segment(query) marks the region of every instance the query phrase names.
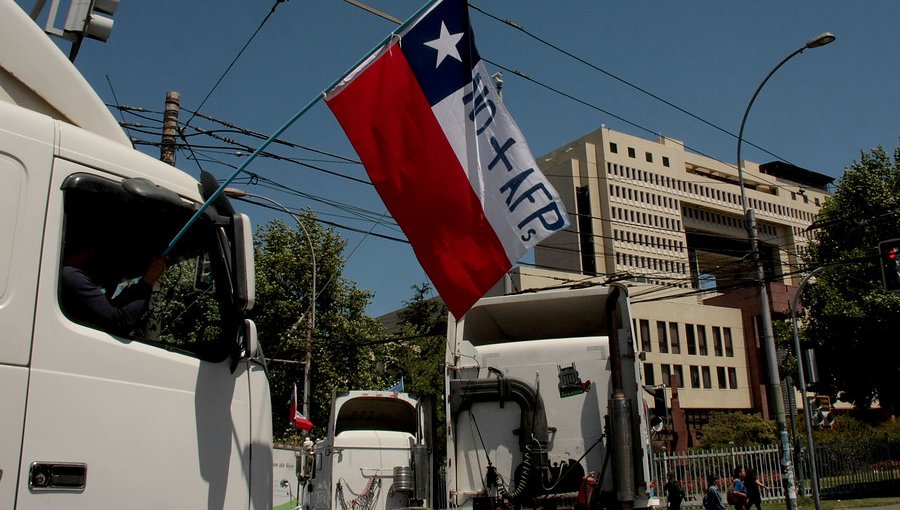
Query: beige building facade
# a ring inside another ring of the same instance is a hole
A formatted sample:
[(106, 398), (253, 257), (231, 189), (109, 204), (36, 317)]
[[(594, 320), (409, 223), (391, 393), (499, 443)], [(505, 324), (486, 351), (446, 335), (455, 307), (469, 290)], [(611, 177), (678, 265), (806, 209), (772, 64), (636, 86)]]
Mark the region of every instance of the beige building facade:
[[(580, 274), (632, 275), (657, 284), (687, 288), (698, 287), (701, 281), (718, 283), (719, 288), (744, 283), (755, 269), (745, 258), (748, 248), (737, 169), (734, 165), (686, 151), (682, 142), (663, 137), (653, 142), (603, 127), (538, 159), (538, 164), (562, 196), (572, 216), (573, 228), (544, 241), (535, 251), (536, 265)], [(798, 283), (810, 234), (807, 230), (828, 195), (826, 186), (833, 181), (830, 177), (780, 163), (760, 164), (744, 161), (744, 174), (749, 206), (755, 210), (767, 270), (786, 285)]]
[[(737, 167), (687, 150), (682, 142), (664, 137), (650, 141), (603, 127), (536, 160), (561, 195), (569, 213), (572, 226), (539, 244), (534, 253), (536, 268), (517, 267), (506, 282), (512, 292), (575, 283), (619, 281), (630, 287), (635, 331), (645, 356), (645, 384), (668, 384), (670, 374), (676, 376), (680, 405), (685, 409), (689, 424), (695, 424), (714, 410), (747, 410), (769, 414), (765, 385), (766, 366), (758, 323), (759, 311), (755, 266), (750, 259)], [(774, 317), (783, 317), (804, 269), (804, 258), (811, 235), (809, 228), (827, 197), (831, 177), (779, 162), (763, 164), (745, 161), (743, 165), (748, 206), (755, 211), (759, 229), (760, 248)]]

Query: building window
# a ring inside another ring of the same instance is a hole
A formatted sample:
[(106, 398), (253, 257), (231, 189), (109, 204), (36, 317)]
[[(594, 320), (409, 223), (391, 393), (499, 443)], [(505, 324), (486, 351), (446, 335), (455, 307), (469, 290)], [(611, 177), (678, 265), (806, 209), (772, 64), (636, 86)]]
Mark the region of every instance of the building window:
[(703, 388), (708, 389), (712, 389), (711, 378), (711, 374), (710, 367), (706, 366), (702, 366), (702, 374)]
[(616, 153), (618, 152), (617, 145), (616, 143), (610, 142), (609, 144), (609, 148), (611, 153)]
[(693, 324), (685, 324), (686, 340), (687, 346), (687, 350), (689, 355), (697, 355), (697, 350), (695, 333)]
[(653, 157), (652, 153), (646, 152), (645, 155), (646, 160), (648, 163), (652, 163), (653, 161)]
[(681, 354), (680, 345), (680, 341), (678, 323), (674, 322), (669, 322), (669, 328), (671, 344), (671, 352), (674, 354)]
[(725, 367), (716, 367), (717, 374), (718, 386), (719, 389), (727, 389), (727, 383), (726, 376)]
[(728, 367), (728, 373), (729, 389), (738, 389), (738, 385), (736, 372), (736, 368), (732, 367)]
[(657, 333), (660, 353), (668, 353), (669, 351), (666, 323), (663, 321), (656, 321), (657, 329)]
[(714, 350), (715, 356), (719, 357), (723, 356), (723, 350), (722, 341), (721, 328), (717, 326), (712, 327)]
[(635, 158), (636, 156), (636, 152), (634, 148), (630, 147), (629, 147), (627, 151), (630, 158)]
[(648, 320), (641, 319), (639, 322), (640, 327), (641, 347), (644, 352), (652, 352), (652, 347), (650, 335), (650, 329)]
[(731, 328), (725, 327), (723, 330), (724, 341), (725, 349), (725, 353), (726, 357), (734, 357), (734, 352), (732, 338)]
[(684, 388), (684, 378), (683, 369), (682, 365), (673, 365), (673, 371), (676, 379), (676, 383), (678, 388)]
[(696, 327), (697, 329), (697, 334), (699, 350), (699, 354), (704, 356), (708, 355), (707, 339), (705, 325), (698, 324)]
[(649, 386), (655, 386), (655, 380), (654, 367), (652, 363), (644, 363), (644, 383)]
[[(669, 364), (661, 364), (662, 385), (666, 386), (670, 386), (671, 382), (671, 369)], [(723, 375), (724, 378), (724, 372)]]
[(669, 167), (670, 165), (669, 158), (665, 156), (662, 157), (662, 162), (664, 167)]
[(700, 372), (698, 366), (690, 366), (691, 387), (698, 390), (701, 386)]

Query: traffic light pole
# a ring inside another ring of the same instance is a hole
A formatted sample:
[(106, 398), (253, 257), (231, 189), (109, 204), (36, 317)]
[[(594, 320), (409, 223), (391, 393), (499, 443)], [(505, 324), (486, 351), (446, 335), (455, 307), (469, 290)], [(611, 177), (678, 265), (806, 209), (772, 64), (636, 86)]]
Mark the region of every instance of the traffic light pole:
[(825, 267), (818, 267), (813, 270), (803, 277), (791, 302), (791, 318), (793, 334), (793, 345), (798, 364), (798, 381), (800, 386), (804, 411), (805, 424), (807, 436), (807, 451), (815, 510), (821, 510), (819, 488), (812, 428), (812, 417), (807, 392), (806, 382), (797, 324), (797, 306), (802, 290), (811, 278)]

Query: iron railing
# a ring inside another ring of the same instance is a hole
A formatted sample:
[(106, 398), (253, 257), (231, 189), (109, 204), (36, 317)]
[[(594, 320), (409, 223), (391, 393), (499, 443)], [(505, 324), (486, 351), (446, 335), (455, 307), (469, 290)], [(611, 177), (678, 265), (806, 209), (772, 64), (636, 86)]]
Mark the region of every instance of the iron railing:
[[(672, 471), (685, 492), (684, 506), (701, 506), (706, 487), (706, 477), (710, 474), (720, 474), (730, 481), (734, 467), (754, 468), (758, 474), (758, 480), (768, 488), (760, 490), (763, 501), (780, 500), (784, 498), (781, 482), (780, 457), (776, 446), (760, 446), (756, 447), (737, 447), (714, 450), (694, 450), (682, 453), (656, 452), (653, 456), (651, 488), (663, 499), (662, 489), (666, 481), (666, 474)], [(830, 498), (871, 495), (885, 492), (900, 485), (900, 460), (886, 442), (848, 445), (816, 445), (816, 464), (821, 498)], [(812, 496), (809, 477), (808, 461), (805, 449), (801, 449), (795, 457), (797, 490), (799, 496)]]

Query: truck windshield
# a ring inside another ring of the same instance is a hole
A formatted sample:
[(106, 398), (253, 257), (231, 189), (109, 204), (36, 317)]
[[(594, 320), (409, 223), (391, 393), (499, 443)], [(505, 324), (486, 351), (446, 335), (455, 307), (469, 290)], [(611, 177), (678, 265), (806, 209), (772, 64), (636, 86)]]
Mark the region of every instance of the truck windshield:
[(68, 319), (92, 328), (210, 361), (222, 361), (231, 353), (234, 333), (223, 319), (230, 301), (230, 280), (227, 269), (227, 243), (220, 229), (207, 218), (197, 222), (167, 259), (158, 256), (194, 210), (193, 205), (171, 194), (162, 198), (153, 196), (135, 196), (122, 183), (88, 174), (75, 174), (63, 184), (65, 211), (59, 297), (62, 310)]
[(415, 435), (416, 431), (416, 411), (414, 406), (407, 402), (396, 398), (378, 397), (361, 397), (351, 399), (343, 403), (340, 408), (335, 423), (335, 435), (351, 430), (377, 430), (405, 432)]

